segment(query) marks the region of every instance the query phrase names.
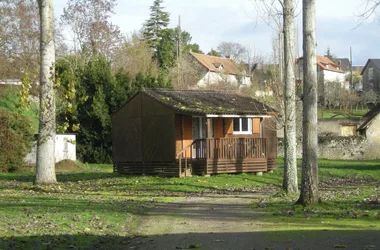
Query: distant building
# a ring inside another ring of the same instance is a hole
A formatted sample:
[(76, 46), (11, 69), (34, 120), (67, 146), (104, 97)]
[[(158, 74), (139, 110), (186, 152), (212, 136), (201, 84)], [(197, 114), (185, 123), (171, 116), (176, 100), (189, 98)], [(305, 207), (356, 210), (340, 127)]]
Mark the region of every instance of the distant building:
[[(328, 90), (326, 87), (328, 82), (334, 82), (340, 85), (340, 87), (348, 89), (350, 85), (345, 82), (346, 74), (342, 66), (338, 65), (328, 58), (321, 56), (317, 56), (317, 66), (318, 88), (318, 95), (321, 101)], [(298, 83), (303, 83), (303, 57), (301, 57), (296, 60), (296, 79)]]
[(225, 83), (237, 86), (249, 86), (251, 83), (251, 78), (247, 74), (246, 70), (240, 70), (238, 66), (235, 61), (230, 58), (226, 57), (220, 57), (207, 55), (198, 53), (190, 52), (193, 57), (201, 66), (202, 71), (201, 75), (201, 79), (197, 83), (198, 87), (203, 87), (209, 85), (217, 84), (221, 83)]
[(380, 94), (380, 59), (368, 59), (368, 60), (363, 69), (361, 72), (362, 77), (363, 91), (367, 92), (368, 91), (374, 91), (378, 94)]
[(336, 58), (335, 60), (337, 64), (341, 67), (342, 70), (348, 73), (352, 72), (351, 71), (351, 63), (349, 59), (347, 58)]

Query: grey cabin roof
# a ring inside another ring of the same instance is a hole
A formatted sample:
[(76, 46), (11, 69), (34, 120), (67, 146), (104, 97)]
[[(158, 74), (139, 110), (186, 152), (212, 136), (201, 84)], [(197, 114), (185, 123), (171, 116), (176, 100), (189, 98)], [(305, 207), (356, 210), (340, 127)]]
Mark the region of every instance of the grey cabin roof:
[(357, 130), (360, 131), (365, 129), (369, 126), (372, 121), (380, 112), (380, 104), (377, 104), (377, 105), (364, 115), (363, 116), (362, 118), (366, 120), (360, 126)]
[(147, 89), (142, 91), (147, 94), (159, 102), (168, 107), (175, 110), (177, 113), (181, 113), (197, 115), (212, 115), (210, 114), (219, 115), (266, 115), (270, 112), (274, 112), (274, 109), (246, 95), (228, 91), (202, 90), (179, 90), (157, 89)]
[(367, 66), (369, 63), (370, 62), (372, 62), (377, 69), (380, 70), (380, 59), (368, 59), (368, 60), (363, 69), (361, 72), (361, 74), (362, 76), (365, 70), (366, 70)]

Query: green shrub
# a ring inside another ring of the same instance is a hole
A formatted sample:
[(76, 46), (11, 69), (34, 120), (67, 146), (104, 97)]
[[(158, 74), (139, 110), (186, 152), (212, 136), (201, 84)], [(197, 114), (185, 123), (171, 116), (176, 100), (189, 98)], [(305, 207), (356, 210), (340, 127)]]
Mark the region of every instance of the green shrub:
[(0, 110), (0, 172), (13, 172), (18, 170), (24, 166), (24, 159), (31, 147), (33, 139), (33, 131), (32, 122), (28, 118), (15, 113), (12, 113), (4, 110)]

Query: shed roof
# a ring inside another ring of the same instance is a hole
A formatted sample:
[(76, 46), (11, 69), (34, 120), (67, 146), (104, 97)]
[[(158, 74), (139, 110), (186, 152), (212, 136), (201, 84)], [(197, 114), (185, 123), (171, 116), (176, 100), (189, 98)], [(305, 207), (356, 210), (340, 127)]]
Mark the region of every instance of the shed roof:
[(144, 92), (161, 103), (173, 109), (179, 113), (184, 113), (196, 115), (266, 115), (270, 112), (274, 111), (272, 108), (246, 95), (234, 92), (228, 91), (202, 90), (179, 90), (157, 89), (147, 89), (142, 92)]
[(380, 104), (377, 104), (377, 105), (364, 115), (363, 116), (362, 118), (365, 119), (364, 123), (360, 125), (360, 127), (356, 130), (363, 130), (367, 128), (375, 117), (380, 113)]
[(368, 60), (361, 72), (361, 74), (362, 76), (365, 70), (366, 70), (367, 66), (369, 63), (370, 62), (372, 62), (379, 71), (380, 69), (380, 59), (368, 59)]

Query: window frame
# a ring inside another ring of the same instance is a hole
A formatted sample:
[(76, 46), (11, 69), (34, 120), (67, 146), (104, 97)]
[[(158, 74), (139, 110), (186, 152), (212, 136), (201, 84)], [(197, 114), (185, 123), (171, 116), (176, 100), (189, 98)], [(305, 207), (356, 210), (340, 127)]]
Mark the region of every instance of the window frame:
[[(239, 118), (234, 118), (233, 121), (233, 134), (242, 135), (251, 135), (252, 133), (252, 128), (253, 124), (252, 123), (252, 119), (250, 118), (245, 117), (241, 117)], [(248, 123), (248, 131), (242, 131), (242, 119), (247, 119)], [(239, 119), (239, 131), (235, 131), (235, 125), (234, 127), (235, 121), (234, 123), (235, 119)]]

